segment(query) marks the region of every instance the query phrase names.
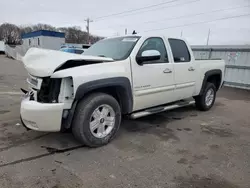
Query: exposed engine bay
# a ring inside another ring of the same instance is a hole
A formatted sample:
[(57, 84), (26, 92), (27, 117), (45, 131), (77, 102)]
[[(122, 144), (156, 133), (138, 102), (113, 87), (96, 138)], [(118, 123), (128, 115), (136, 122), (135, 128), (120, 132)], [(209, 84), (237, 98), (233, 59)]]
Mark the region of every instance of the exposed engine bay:
[(60, 91), (61, 83), (61, 79), (52, 79), (48, 77), (44, 77), (42, 83), (40, 90), (38, 90), (37, 95), (37, 100), (38, 102), (47, 103), (58, 103), (58, 98)]
[(73, 81), (72, 77), (60, 78), (56, 78), (46, 77), (42, 78), (36, 77), (29, 75), (29, 77), (27, 80), (30, 89), (27, 91), (21, 88), (21, 89), (24, 94), (29, 96), (30, 100), (33, 100), (42, 103), (64, 103), (65, 110), (66, 109), (70, 109), (73, 101), (74, 96), (74, 92)]

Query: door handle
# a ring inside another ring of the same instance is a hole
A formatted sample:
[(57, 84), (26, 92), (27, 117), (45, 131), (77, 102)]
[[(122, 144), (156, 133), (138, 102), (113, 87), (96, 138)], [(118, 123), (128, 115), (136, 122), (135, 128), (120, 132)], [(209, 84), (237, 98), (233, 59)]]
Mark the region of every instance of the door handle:
[(164, 70), (163, 73), (172, 73), (172, 70), (171, 70), (167, 68), (167, 69)]
[(187, 70), (189, 71), (193, 71), (196, 70), (192, 67), (191, 67)]

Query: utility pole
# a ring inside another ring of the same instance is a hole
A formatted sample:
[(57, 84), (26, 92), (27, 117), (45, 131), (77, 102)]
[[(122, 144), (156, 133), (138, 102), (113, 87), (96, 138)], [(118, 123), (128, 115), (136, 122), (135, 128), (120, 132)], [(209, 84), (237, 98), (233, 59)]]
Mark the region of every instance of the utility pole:
[(208, 33), (207, 41), (206, 45), (210, 44), (209, 43), (210, 35), (210, 27)]
[(181, 31), (181, 36), (179, 37), (182, 37), (183, 33), (183, 31)]
[(125, 30), (125, 35), (127, 35), (127, 27)]
[(94, 21), (89, 18), (88, 17), (85, 21), (87, 22), (86, 28), (87, 32), (87, 40), (90, 45), (90, 29), (89, 28), (90, 22), (92, 22)]

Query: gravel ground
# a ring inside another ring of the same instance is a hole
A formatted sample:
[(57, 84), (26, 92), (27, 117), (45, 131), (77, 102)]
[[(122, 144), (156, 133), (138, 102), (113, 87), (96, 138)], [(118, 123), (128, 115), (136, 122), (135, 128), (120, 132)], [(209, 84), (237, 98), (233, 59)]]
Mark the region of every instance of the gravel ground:
[(124, 119), (119, 134), (113, 142), (102, 148), (90, 149), (78, 144), (70, 133), (43, 133), (32, 131), (26, 131), (20, 124), (19, 116), (20, 98), (19, 87), (26, 87), (25, 81), (27, 74), (23, 67), (22, 63), (0, 56), (0, 176), (0, 188), (7, 188), (13, 187), (20, 188), (66, 188), (94, 187), (110, 188), (127, 187), (158, 188), (162, 187), (179, 188), (250, 188), (250, 118), (249, 114), (250, 108), (250, 93), (243, 90), (224, 88), (219, 92), (214, 106), (209, 112), (198, 112), (193, 106), (142, 118), (137, 120)]

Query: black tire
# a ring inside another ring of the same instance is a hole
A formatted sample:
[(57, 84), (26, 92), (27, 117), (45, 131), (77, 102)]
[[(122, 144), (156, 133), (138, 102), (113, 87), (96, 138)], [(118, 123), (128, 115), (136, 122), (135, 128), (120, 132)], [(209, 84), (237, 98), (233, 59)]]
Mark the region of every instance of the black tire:
[[(72, 125), (72, 132), (76, 139), (83, 144), (89, 147), (99, 147), (105, 145), (111, 141), (115, 136), (117, 132), (119, 129), (121, 121), (121, 112), (120, 107), (116, 99), (110, 95), (103, 93), (93, 93), (88, 96), (80, 101), (77, 106), (76, 109)], [(101, 105), (106, 105), (104, 104), (108, 105), (113, 108), (113, 109), (115, 113), (115, 123), (113, 128), (109, 134), (103, 138), (98, 138), (93, 135), (90, 129), (90, 124), (89, 126), (91, 116), (94, 110), (100, 106)]]
[[(208, 111), (214, 104), (216, 96), (216, 90), (217, 92), (215, 85), (213, 83), (209, 83), (209, 81), (206, 85), (204, 90), (202, 94), (198, 96), (194, 97), (196, 104), (197, 109), (201, 110), (202, 111)], [(208, 91), (209, 90), (212, 89), (214, 92), (214, 97), (212, 103), (209, 105), (207, 105), (205, 101), (206, 101), (206, 95)]]

